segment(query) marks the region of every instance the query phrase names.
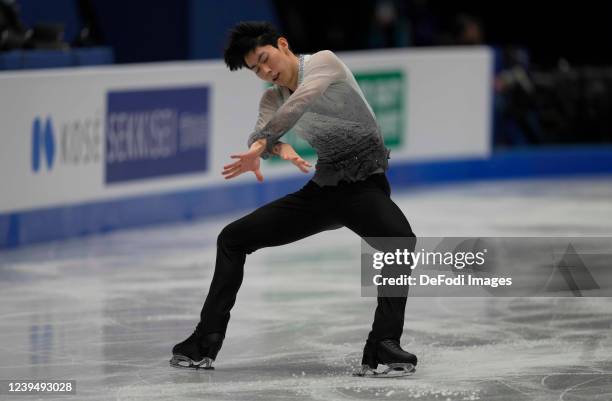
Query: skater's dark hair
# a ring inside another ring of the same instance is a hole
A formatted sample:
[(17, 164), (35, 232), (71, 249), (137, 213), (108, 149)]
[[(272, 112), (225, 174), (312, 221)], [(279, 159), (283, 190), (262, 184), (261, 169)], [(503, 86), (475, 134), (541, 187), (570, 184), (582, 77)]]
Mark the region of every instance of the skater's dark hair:
[(232, 71), (247, 67), (244, 58), (249, 52), (253, 51), (256, 47), (270, 45), (278, 48), (277, 41), (281, 36), (271, 24), (267, 22), (253, 21), (240, 22), (229, 31), (229, 40), (224, 52), (224, 59), (227, 66)]

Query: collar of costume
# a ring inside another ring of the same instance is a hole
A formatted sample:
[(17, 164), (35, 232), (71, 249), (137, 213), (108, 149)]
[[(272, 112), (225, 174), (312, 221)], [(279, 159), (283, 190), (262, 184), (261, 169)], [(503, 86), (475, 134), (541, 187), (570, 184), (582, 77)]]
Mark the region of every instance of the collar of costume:
[(299, 57), (299, 61), (298, 80), (298, 86), (302, 83), (303, 79), (304, 71), (304, 65), (305, 57), (304, 55), (300, 55)]

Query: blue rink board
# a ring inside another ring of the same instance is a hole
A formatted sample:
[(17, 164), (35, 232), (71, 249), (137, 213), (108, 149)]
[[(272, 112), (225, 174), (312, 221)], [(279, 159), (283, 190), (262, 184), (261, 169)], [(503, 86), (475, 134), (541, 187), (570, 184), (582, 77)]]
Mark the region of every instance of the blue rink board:
[[(178, 192), (132, 197), (109, 201), (91, 202), (81, 204), (0, 214), (0, 248), (11, 248), (23, 245), (111, 231), (124, 228), (194, 219), (254, 208), (298, 189), (307, 182), (302, 175), (289, 178), (271, 180), (264, 183), (229, 184)], [(394, 189), (450, 183), (498, 179), (556, 177), (560, 176), (606, 174), (612, 173), (612, 146), (594, 147), (565, 147), (497, 152), (487, 159), (469, 159), (428, 162), (392, 163), (388, 175)]]

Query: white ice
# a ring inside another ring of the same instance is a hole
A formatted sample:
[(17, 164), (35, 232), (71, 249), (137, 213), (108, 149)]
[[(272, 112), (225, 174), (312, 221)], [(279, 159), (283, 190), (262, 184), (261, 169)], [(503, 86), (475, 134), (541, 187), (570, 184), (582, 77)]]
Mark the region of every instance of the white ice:
[[(247, 258), (245, 277), (214, 372), (176, 370), (167, 365), (172, 346), (189, 335), (195, 324), (213, 272), (216, 236), (223, 226), (244, 213), (203, 221), (145, 228), (0, 252), (0, 379), (76, 379), (78, 395), (54, 398), (86, 400), (415, 400), (478, 400), (501, 401), (534, 400), (589, 401), (612, 400), (612, 298), (409, 298), (402, 346), (420, 357), (416, 375), (401, 379), (364, 379), (349, 376), (360, 362), (361, 351), (372, 320), (375, 299), (360, 297), (359, 239), (346, 229), (327, 232), (284, 247), (260, 250)], [(398, 191), (393, 196), (419, 236), (612, 236), (612, 176), (588, 178), (486, 182)], [(0, 395), (0, 399), (33, 399), (29, 397)], [(54, 396), (38, 396), (43, 401)]]

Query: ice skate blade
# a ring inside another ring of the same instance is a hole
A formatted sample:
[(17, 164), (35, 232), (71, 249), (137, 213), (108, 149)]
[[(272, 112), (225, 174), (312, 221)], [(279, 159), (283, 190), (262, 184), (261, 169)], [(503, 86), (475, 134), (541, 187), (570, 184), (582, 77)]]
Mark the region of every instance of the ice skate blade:
[(356, 377), (381, 378), (395, 378), (404, 377), (412, 375), (416, 372), (415, 366), (409, 363), (393, 363), (395, 364), (381, 365), (386, 367), (381, 371), (378, 369), (373, 369), (366, 365), (362, 365), (360, 369), (356, 372), (352, 375)]
[(180, 355), (174, 354), (169, 362), (170, 366), (177, 368), (185, 369), (200, 370), (214, 370), (212, 363), (215, 361), (210, 358), (206, 357), (200, 362), (196, 362), (187, 357)]

